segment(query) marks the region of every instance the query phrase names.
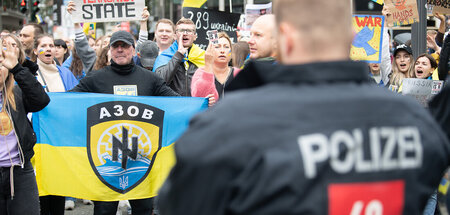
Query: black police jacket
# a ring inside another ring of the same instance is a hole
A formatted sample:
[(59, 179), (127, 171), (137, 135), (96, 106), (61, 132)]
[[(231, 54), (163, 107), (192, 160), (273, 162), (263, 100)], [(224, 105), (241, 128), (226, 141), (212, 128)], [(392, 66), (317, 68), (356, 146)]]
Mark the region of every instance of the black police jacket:
[(160, 192), (158, 204), (162, 215), (187, 214), (205, 215), (240, 214), (331, 214), (421, 214), (429, 197), (437, 187), (444, 171), (449, 163), (449, 142), (441, 129), (429, 113), (413, 99), (397, 95), (370, 83), (366, 64), (353, 62), (323, 62), (304, 65), (286, 66), (250, 63), (235, 79), (241, 88), (246, 86), (246, 80), (252, 80), (251, 88), (230, 93), (212, 109), (194, 118), (188, 130), (176, 144), (175, 149), (177, 162)]

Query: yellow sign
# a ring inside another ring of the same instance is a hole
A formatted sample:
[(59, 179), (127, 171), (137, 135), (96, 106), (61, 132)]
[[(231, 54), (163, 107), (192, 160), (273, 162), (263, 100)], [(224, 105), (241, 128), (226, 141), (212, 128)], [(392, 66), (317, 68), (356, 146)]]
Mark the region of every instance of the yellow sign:
[(350, 58), (353, 60), (362, 61), (366, 61), (370, 63), (378, 63), (381, 61), (382, 39), (382, 34), (384, 26), (384, 16), (368, 15), (353, 15), (353, 28), (355, 33), (356, 33), (353, 41), (350, 54)]

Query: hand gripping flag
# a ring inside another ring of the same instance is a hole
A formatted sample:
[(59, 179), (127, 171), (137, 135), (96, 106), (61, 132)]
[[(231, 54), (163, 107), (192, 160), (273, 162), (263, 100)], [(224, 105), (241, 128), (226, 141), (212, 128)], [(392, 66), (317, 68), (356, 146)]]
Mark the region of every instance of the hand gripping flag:
[(33, 115), (33, 125), (37, 135), (37, 143), (34, 148), (35, 152), (34, 161), (39, 191), (40, 196), (49, 195), (69, 196), (84, 199), (108, 201), (149, 198), (155, 196), (169, 172), (175, 161), (173, 150), (174, 143), (187, 127), (191, 117), (207, 107), (207, 101), (203, 98), (172, 97), (118, 96), (106, 94), (82, 93), (49, 93), (51, 102), (45, 109)]

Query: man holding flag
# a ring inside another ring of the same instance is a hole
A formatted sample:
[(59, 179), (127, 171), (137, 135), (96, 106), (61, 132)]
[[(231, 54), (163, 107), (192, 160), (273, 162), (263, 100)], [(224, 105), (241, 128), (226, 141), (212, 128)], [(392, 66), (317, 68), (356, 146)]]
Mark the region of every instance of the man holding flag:
[[(80, 82), (72, 91), (79, 92), (88, 92), (112, 94), (118, 95), (151, 96), (180, 96), (168, 87), (162, 79), (155, 74), (141, 67), (135, 65), (132, 59), (135, 49), (133, 36), (129, 33), (125, 31), (117, 31), (112, 36), (110, 41), (111, 59), (111, 65), (107, 66), (100, 70), (91, 72), (84, 78)], [(130, 200), (130, 204), (132, 208), (133, 214), (152, 214), (152, 198), (143, 199)], [(94, 201), (94, 215), (100, 215), (115, 214), (118, 206), (118, 201), (109, 202), (99, 201)]]

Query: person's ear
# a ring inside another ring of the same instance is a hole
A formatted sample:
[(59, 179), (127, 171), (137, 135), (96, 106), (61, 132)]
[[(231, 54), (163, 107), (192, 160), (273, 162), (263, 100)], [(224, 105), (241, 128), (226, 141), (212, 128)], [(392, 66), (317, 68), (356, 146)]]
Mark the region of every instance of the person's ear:
[(37, 57), (38, 53), (37, 49), (33, 49), (33, 50), (34, 53)]
[(294, 34), (295, 33), (294, 28), (289, 24), (284, 22), (279, 24), (279, 28), (278, 37), (275, 41), (278, 41), (277, 48), (279, 53), (283, 55), (283, 57), (285, 57), (291, 55), (294, 50), (295, 43)]

